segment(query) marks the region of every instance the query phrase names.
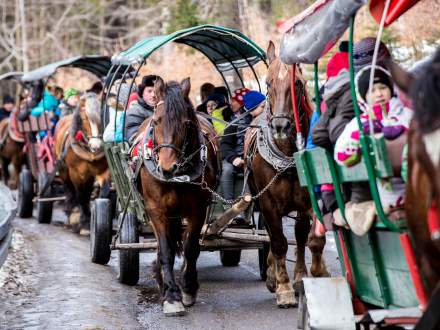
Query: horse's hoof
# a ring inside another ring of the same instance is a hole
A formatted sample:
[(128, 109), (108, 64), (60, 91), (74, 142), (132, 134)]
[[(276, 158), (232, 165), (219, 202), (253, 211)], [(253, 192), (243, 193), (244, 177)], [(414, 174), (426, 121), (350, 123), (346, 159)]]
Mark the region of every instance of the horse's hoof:
[(90, 230), (88, 229), (82, 228), (81, 230), (80, 228), (79, 235), (82, 236), (90, 236)]
[(284, 291), (276, 294), (277, 300), (277, 306), (280, 308), (286, 308), (297, 307), (298, 303), (295, 297), (294, 291)]
[(267, 277), (266, 282), (266, 286), (269, 291), (269, 292), (274, 293), (275, 293), (276, 289), (276, 279), (274, 278)]
[(180, 301), (176, 301), (172, 302), (164, 301), (163, 306), (163, 311), (166, 317), (167, 316), (181, 316), (185, 314), (186, 312), (184, 305)]
[(74, 225), (75, 225), (79, 224), (80, 220), (80, 213), (78, 212), (79, 213), (75, 212), (73, 212), (69, 215), (68, 219), (68, 223), (73, 226)]
[(194, 305), (196, 301), (196, 295), (191, 295), (184, 292), (182, 292), (182, 302), (185, 307), (190, 307)]

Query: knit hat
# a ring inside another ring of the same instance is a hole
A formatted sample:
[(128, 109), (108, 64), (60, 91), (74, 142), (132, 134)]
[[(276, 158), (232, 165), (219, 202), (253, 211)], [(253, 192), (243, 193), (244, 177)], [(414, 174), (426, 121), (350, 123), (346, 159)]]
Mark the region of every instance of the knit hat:
[(3, 98), (3, 104), (14, 104), (14, 99), (9, 95), (5, 95)]
[(208, 97), (206, 102), (213, 101), (217, 103), (217, 107), (220, 108), (226, 105), (225, 97), (221, 94), (212, 94), (209, 96)]
[[(355, 72), (357, 72), (363, 67), (372, 63), (373, 56), (376, 39), (373, 37), (368, 37), (359, 41), (353, 45), (353, 63)], [(381, 62), (388, 57), (390, 57), (390, 53), (386, 45), (382, 41), (380, 43), (377, 60), (379, 64)]]
[(244, 95), (250, 91), (250, 89), (246, 88), (239, 88), (234, 91), (232, 95), (232, 100), (234, 100), (240, 104), (242, 107), (244, 103), (243, 100)]
[(251, 90), (244, 95), (243, 99), (244, 105), (244, 109), (247, 111), (251, 111), (257, 108), (260, 104), (266, 100), (266, 97), (261, 93), (257, 91)]
[(68, 88), (64, 93), (64, 100), (66, 100), (67, 101), (69, 97), (79, 95), (79, 91), (77, 89), (73, 88)]
[[(356, 83), (359, 95), (361, 96), (363, 100), (366, 100), (366, 95), (368, 91), (369, 86), (369, 82), (371, 71), (371, 65), (363, 68), (356, 76)], [(393, 93), (393, 82), (391, 76), (387, 70), (380, 66), (376, 66), (374, 74), (374, 83), (381, 83), (385, 85), (390, 88), (392, 95)]]
[(328, 62), (326, 71), (327, 79), (329, 79), (338, 75), (341, 70), (345, 69), (349, 70), (349, 66), (348, 53), (344, 52), (336, 52), (331, 58)]

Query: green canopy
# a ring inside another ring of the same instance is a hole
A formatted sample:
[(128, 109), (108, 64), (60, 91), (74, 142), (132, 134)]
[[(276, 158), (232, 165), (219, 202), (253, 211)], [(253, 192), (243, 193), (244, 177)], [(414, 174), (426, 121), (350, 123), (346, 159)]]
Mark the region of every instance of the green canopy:
[(95, 75), (100, 79), (104, 78), (107, 74), (111, 66), (111, 61), (110, 57), (106, 56), (92, 55), (87, 56), (78, 56), (67, 59), (49, 64), (28, 72), (23, 75), (22, 80), (24, 82), (28, 82), (43, 79), (55, 73), (58, 68), (63, 67), (73, 67), (82, 69), (87, 71)]
[(156, 50), (165, 44), (173, 41), (177, 43), (184, 44), (196, 49), (205, 55), (216, 67), (218, 71), (223, 72), (239, 68), (251, 66), (266, 58), (265, 52), (256, 44), (240, 32), (232, 29), (210, 25), (203, 25), (178, 31), (168, 35), (156, 36), (150, 37), (140, 41), (127, 50), (113, 56), (112, 63), (116, 65), (127, 65), (140, 64)]

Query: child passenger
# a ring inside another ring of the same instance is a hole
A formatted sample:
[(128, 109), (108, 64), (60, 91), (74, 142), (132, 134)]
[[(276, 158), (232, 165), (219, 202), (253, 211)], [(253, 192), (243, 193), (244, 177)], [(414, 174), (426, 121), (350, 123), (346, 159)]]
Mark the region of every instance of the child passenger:
[[(372, 132), (375, 134), (382, 133), (386, 140), (394, 140), (407, 131), (412, 117), (412, 111), (404, 106), (398, 98), (393, 95), (393, 82), (389, 72), (382, 67), (376, 65), (374, 76), (374, 82), (371, 96), (368, 92), (370, 74), (371, 70), (371, 66), (367, 66), (360, 70), (356, 76), (356, 85), (358, 94), (360, 97), (359, 101), (362, 111), (361, 118), (362, 128), (365, 134)], [(338, 139), (335, 146), (334, 156), (337, 163), (349, 167), (357, 164), (360, 160), (361, 155), (358, 125), (355, 117), (345, 128), (341, 135)], [(401, 177), (394, 177), (389, 179), (378, 179), (377, 184), (383, 208), (387, 212), (393, 209), (397, 209), (403, 206), (405, 186), (404, 182)], [(367, 107), (367, 102), (372, 105), (371, 117), (372, 127), (370, 129), (369, 113), (366, 111)]]

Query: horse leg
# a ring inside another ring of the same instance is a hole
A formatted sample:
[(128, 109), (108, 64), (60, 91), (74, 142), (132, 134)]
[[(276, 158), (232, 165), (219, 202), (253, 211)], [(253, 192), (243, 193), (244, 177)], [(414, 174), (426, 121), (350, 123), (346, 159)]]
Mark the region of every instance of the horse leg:
[[(182, 281), (182, 301), (185, 307), (191, 307), (196, 301), (197, 292), (199, 287), (197, 268), (196, 269), (197, 260), (200, 254), (200, 249), (199, 240), (200, 234), (204, 221), (205, 212), (204, 212), (198, 212), (189, 218), (187, 234), (184, 244), (184, 261)], [(192, 210), (197, 211), (201, 209), (204, 211), (206, 208), (192, 208)]]
[(19, 175), (23, 161), (23, 156), (20, 154), (15, 154), (12, 159), (12, 163), (14, 168), (14, 178), (15, 188), (18, 187), (19, 183)]
[(77, 189), (77, 193), (80, 210), (79, 232), (80, 235), (87, 235), (90, 230), (90, 219), (91, 215), (90, 206), (90, 199), (93, 189), (93, 180), (89, 180), (86, 184), (81, 187), (83, 189)]
[(9, 168), (10, 160), (8, 159), (3, 157), (2, 160), (2, 170), (3, 178), (5, 185), (8, 185), (8, 182), (10, 178), (9, 171), (8, 166)]
[[(325, 262), (323, 256), (322, 258), (324, 248), (326, 241), (325, 235), (322, 237), (317, 237), (312, 229), (309, 234), (308, 240), (307, 244), (312, 254), (312, 264), (310, 268), (311, 274), (315, 277), (329, 277), (330, 275), (327, 270)], [(318, 221), (320, 220), (315, 220)]]
[[(267, 286), (270, 291), (273, 287), (273, 274), (274, 272), (276, 283), (276, 287), (275, 291), (277, 299), (277, 305), (281, 308), (287, 308), (295, 306), (297, 302), (295, 298), (293, 287), (288, 275), (286, 265), (286, 256), (288, 248), (287, 240), (283, 232), (282, 221), (282, 215), (277, 212), (264, 212), (266, 210), (274, 210), (273, 206), (269, 208), (269, 205), (264, 205), (262, 209), (270, 237), (270, 253), (268, 258), (269, 268), (267, 273), (268, 277)], [(268, 204), (269, 200), (265, 201)]]
[(305, 262), (305, 249), (309, 232), (311, 227), (310, 220), (309, 216), (305, 213), (300, 213), (295, 225), (295, 236), (297, 245), (296, 254), (297, 259), (294, 271), (294, 282), (296, 283), (301, 281), (303, 277), (307, 277), (307, 270)]
[(151, 212), (151, 217), (153, 220), (153, 225), (158, 243), (156, 271), (156, 279), (160, 288), (162, 301), (163, 301), (163, 311), (167, 317), (168, 316), (182, 315), (185, 311), (182, 301), (182, 297), (180, 289), (176, 282), (173, 271), (176, 251), (177, 243), (171, 234), (173, 224), (169, 221), (164, 214), (155, 211)]

